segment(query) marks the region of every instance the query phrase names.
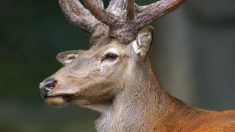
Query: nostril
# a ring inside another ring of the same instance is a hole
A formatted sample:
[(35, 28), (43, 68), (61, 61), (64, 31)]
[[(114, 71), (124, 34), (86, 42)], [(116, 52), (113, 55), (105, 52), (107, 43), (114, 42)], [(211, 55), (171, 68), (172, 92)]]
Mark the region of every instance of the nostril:
[(47, 97), (49, 92), (53, 89), (54, 89), (57, 83), (58, 82), (54, 79), (50, 79), (52, 78), (48, 79), (47, 79), (41, 83), (40, 84), (39, 86), (41, 94), (45, 99)]
[(56, 86), (57, 82), (55, 79), (48, 79), (44, 82), (44, 86), (45, 90), (50, 90), (54, 88)]

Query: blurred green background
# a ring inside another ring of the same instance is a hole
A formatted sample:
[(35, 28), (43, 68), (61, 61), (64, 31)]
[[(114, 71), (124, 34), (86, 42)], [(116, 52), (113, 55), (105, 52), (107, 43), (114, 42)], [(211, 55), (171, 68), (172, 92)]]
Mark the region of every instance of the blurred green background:
[[(51, 132), (55, 131), (60, 132), (88, 132), (95, 131), (94, 126), (94, 120), (98, 118), (98, 113), (75, 106), (70, 105), (62, 108), (56, 108), (46, 105), (39, 95), (38, 85), (43, 79), (57, 71), (62, 65), (56, 61), (55, 56), (58, 52), (75, 49), (88, 49), (88, 38), (85, 33), (71, 25), (65, 18), (56, 0), (9, 0), (0, 2), (0, 64), (0, 132)], [(156, 28), (153, 46), (151, 50), (151, 59), (153, 63), (159, 79), (163, 88), (168, 89), (170, 93), (191, 105), (213, 110), (235, 109), (235, 6), (235, 1), (229, 0), (203, 0), (205, 1), (188, 0), (186, 4), (172, 13), (164, 17), (155, 23)], [(154, 1), (139, 1), (137, 3), (149, 3)]]

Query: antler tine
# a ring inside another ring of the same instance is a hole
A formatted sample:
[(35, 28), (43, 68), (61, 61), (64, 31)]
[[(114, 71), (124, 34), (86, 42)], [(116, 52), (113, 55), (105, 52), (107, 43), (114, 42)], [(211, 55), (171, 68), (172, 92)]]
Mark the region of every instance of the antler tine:
[(127, 8), (126, 6), (127, 10), (126, 8), (127, 12), (127, 21), (130, 21), (134, 18), (135, 12), (134, 13), (135, 9), (134, 10), (135, 6), (134, 0), (127, 0)]
[(110, 2), (108, 8), (107, 7), (106, 11), (112, 13), (113, 15), (121, 17), (125, 19), (124, 14), (122, 13), (127, 13), (126, 17), (127, 15), (127, 18), (125, 18), (130, 20), (133, 19), (134, 15), (134, 7), (135, 5), (134, 0), (110, 0)]
[(125, 8), (125, 0), (110, 0), (109, 4), (106, 10), (106, 11), (111, 13), (115, 15), (116, 16), (120, 16), (123, 11)]
[(151, 23), (162, 16), (167, 14), (173, 10), (175, 9), (182, 4), (185, 0), (161, 0), (146, 6), (139, 6), (140, 10), (141, 8), (140, 14), (139, 12), (136, 19), (137, 19), (135, 26), (136, 24), (136, 28), (140, 29), (147, 25)]
[(107, 34), (107, 29), (108, 27), (96, 19), (88, 10), (84, 8), (80, 1), (76, 0), (59, 0), (59, 3), (63, 11), (70, 21), (73, 24), (80, 27), (81, 28), (86, 32), (92, 37), (95, 37), (100, 36), (103, 34)]
[(93, 36), (99, 37), (103, 34), (108, 35), (115, 38), (121, 42), (127, 44), (135, 39), (137, 32), (145, 26), (151, 24), (155, 20), (164, 15), (168, 13), (177, 7), (186, 0), (160, 0), (156, 2), (146, 6), (139, 6), (132, 0), (110, 0), (109, 6), (105, 11), (104, 6), (102, 0), (84, 0), (85, 8), (84, 7), (79, 0), (59, 0), (61, 6), (67, 16), (69, 17), (71, 22), (79, 26)]
[(87, 7), (96, 18), (105, 24), (111, 27), (115, 26), (115, 23), (117, 23), (117, 20), (113, 14), (106, 12), (106, 11), (102, 6), (101, 7), (99, 3), (104, 3), (100, 0), (85, 0), (84, 2)]

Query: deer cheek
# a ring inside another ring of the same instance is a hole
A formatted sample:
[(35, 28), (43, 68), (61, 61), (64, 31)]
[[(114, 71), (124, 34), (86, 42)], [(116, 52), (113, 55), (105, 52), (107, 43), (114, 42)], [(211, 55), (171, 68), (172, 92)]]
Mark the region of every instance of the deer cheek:
[(111, 64), (106, 62), (103, 62), (100, 66), (100, 70), (101, 74), (106, 72), (107, 70), (108, 72), (111, 66)]

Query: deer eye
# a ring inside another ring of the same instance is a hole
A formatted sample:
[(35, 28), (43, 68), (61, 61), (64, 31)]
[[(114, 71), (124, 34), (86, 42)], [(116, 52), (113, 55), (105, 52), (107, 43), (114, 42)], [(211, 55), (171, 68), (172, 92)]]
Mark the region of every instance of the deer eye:
[(118, 55), (113, 53), (108, 53), (104, 56), (103, 60), (111, 60), (112, 61), (117, 59), (118, 57)]

